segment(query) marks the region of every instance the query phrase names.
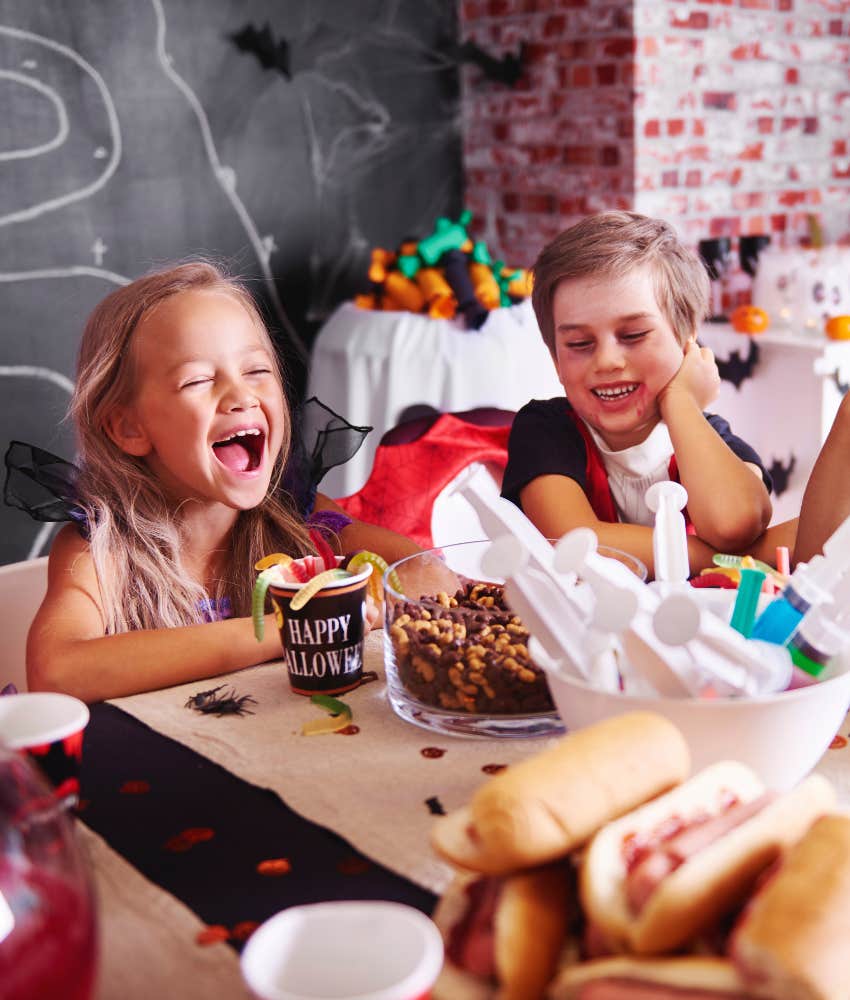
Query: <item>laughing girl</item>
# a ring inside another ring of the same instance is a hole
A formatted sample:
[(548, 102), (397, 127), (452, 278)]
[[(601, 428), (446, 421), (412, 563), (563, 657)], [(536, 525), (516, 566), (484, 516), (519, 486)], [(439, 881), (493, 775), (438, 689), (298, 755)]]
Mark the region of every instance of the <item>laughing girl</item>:
[(309, 535), (310, 522), (325, 521), (339, 550), (372, 549), (391, 562), (418, 549), (403, 536), (352, 520), (322, 494), (307, 497), (305, 510), (280, 486), (291, 442), (291, 421), (273, 344), (249, 292), (214, 266), (200, 260), (150, 274), (108, 295), (93, 312), (83, 333), (71, 409), (81, 462), (77, 487), (77, 524), (64, 527), (51, 547), (47, 595), (31, 627), (28, 645), (28, 684), (33, 689), (61, 690), (91, 702), (217, 675), (280, 656), (280, 639), (270, 620), (262, 644), (255, 640), (249, 615), (254, 563), (265, 554), (282, 551), (296, 556), (315, 551)]

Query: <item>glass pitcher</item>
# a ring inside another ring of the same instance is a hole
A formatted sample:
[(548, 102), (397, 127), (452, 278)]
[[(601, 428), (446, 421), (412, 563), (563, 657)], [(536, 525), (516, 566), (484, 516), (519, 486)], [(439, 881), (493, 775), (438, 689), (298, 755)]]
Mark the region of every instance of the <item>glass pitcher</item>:
[(61, 997), (65, 1000), (89, 1000), (94, 994), (96, 966), (96, 916), (91, 880), (75, 838), (72, 820), (66, 809), (58, 802), (33, 764), (25, 756), (0, 745), (0, 993), (5, 1000)]

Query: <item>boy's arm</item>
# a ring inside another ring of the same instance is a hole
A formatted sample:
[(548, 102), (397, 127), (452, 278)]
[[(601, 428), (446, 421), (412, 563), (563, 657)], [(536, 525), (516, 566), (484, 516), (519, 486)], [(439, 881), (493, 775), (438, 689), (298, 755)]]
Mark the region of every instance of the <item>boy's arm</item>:
[(255, 640), (251, 619), (243, 618), (184, 627), (137, 631), (105, 637), (97, 581), (87, 544), (70, 525), (61, 531), (54, 542), (48, 565), (48, 591), (31, 627), (27, 647), (28, 686), (33, 690), (63, 691), (88, 703), (212, 677), (282, 656), (280, 639), (273, 615), (267, 615), (264, 641)]
[(758, 538), (754, 542), (739, 553), (741, 555), (750, 555), (754, 558), (762, 560), (772, 566), (776, 566), (776, 553), (777, 547), (782, 546), (789, 550), (789, 554), (793, 554), (795, 547), (795, 540), (797, 532), (798, 518), (772, 525)]
[[(645, 526), (599, 521), (580, 485), (573, 479), (560, 475), (543, 475), (529, 482), (521, 491), (520, 496), (524, 513), (547, 538), (556, 539), (577, 527), (589, 527), (596, 532), (600, 545), (612, 547), (630, 553), (646, 565), (650, 579), (654, 577), (653, 528)], [(712, 558), (716, 551), (698, 537), (688, 534), (688, 550), (691, 575), (698, 574), (701, 570), (712, 566)]]
[(794, 562), (807, 561), (814, 555), (821, 552), (824, 543), (836, 529), (850, 514), (850, 393), (842, 399), (829, 433), (816, 460), (807, 484), (802, 501), (796, 545), (793, 558)]
[(680, 370), (658, 396), (660, 412), (668, 428), (676, 457), (680, 480), (688, 492), (688, 513), (698, 536), (719, 552), (737, 552), (751, 544), (762, 534), (769, 523), (772, 511), (770, 500), (757, 466), (742, 461), (721, 438), (705, 417), (702, 409), (716, 394), (718, 376), (712, 352), (689, 341)]

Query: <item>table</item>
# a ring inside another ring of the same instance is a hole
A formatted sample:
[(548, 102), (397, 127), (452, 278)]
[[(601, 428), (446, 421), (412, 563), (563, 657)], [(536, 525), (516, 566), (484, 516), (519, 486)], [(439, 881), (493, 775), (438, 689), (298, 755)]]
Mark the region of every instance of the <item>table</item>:
[(381, 435), (401, 421), (407, 413), (421, 416), (423, 407), (441, 412), (460, 412), (482, 406), (516, 410), (533, 398), (548, 398), (563, 393), (549, 353), (542, 340), (529, 299), (517, 305), (492, 311), (479, 331), (467, 330), (459, 320), (437, 320), (407, 312), (374, 312), (343, 302), (322, 326), (313, 345), (308, 380), (307, 398), (314, 395), (352, 423), (375, 428), (355, 456), (343, 466), (330, 471), (322, 481), (321, 491), (334, 498), (354, 494), (367, 480)]
[[(99, 1000), (147, 1000), (158, 993), (172, 1000), (200, 1000), (207, 997), (248, 998), (238, 972), (238, 948), (257, 923), (286, 906), (326, 899), (378, 898), (402, 901), (429, 913), (453, 872), (430, 852), (428, 837), (435, 813), (462, 807), (496, 765), (509, 765), (549, 745), (552, 739), (474, 740), (444, 736), (407, 724), (393, 714), (385, 698), (381, 630), (366, 636), (365, 669), (378, 671), (378, 680), (346, 695), (358, 732), (303, 737), (300, 726), (317, 715), (317, 706), (291, 693), (280, 661), (219, 678), (94, 705), (84, 747), (80, 835), (91, 860), (101, 901), (103, 952)], [(220, 717), (201, 715), (184, 706), (189, 696), (222, 682), (255, 699), (254, 715)], [(835, 783), (842, 803), (850, 806), (850, 718), (817, 769)]]
[[(381, 630), (366, 637), (364, 667), (379, 672), (379, 680), (346, 695), (359, 733), (302, 737), (301, 725), (321, 713), (309, 700), (291, 694), (282, 662), (274, 662), (220, 678), (93, 705), (83, 756), (80, 826), (100, 893), (104, 947), (99, 1000), (149, 1000), (159, 980), (169, 1000), (245, 996), (239, 977), (237, 951), (255, 925), (286, 906), (327, 899), (378, 898), (401, 901), (429, 913), (453, 872), (430, 852), (428, 837), (435, 811), (463, 806), (493, 764), (509, 764), (545, 746), (546, 740), (495, 741), (440, 736), (397, 719), (385, 699)], [(199, 714), (183, 706), (190, 695), (222, 683), (256, 699), (253, 715), (219, 717)], [(199, 935), (216, 943), (199, 945)]]

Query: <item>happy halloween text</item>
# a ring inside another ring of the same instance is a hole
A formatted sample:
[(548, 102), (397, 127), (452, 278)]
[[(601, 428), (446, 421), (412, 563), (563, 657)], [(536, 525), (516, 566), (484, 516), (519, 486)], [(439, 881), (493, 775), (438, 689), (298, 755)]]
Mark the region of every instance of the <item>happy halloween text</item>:
[[(289, 671), (293, 676), (308, 677), (318, 677), (343, 675), (355, 673), (362, 668), (360, 642), (351, 643), (349, 636), (352, 614), (347, 614), (326, 619), (300, 620), (291, 618), (285, 619), (288, 639), (284, 652)], [(346, 643), (342, 648), (309, 650), (299, 647), (326, 646), (333, 643)]]

